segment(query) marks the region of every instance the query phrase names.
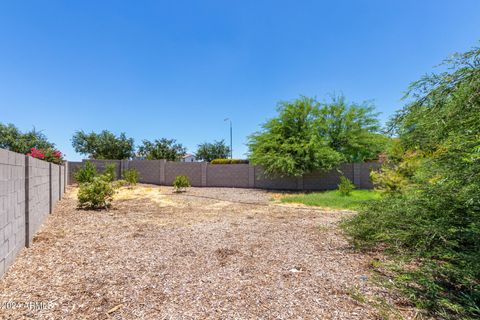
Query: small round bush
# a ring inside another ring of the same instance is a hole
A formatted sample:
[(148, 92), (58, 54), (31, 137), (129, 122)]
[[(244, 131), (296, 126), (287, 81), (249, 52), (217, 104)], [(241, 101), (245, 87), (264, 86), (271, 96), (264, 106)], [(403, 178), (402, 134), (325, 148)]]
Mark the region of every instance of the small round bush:
[(95, 165), (93, 164), (89, 161), (87, 161), (83, 167), (79, 169), (74, 173), (74, 177), (77, 183), (79, 183), (79, 184), (92, 182), (94, 177), (97, 175), (97, 171)]
[(355, 189), (355, 185), (347, 178), (345, 176), (341, 176), (340, 179), (340, 183), (338, 186), (338, 190), (342, 196), (350, 196), (351, 192)]
[(176, 177), (173, 183), (174, 190), (175, 192), (179, 192), (186, 191), (187, 188), (190, 187), (190, 183), (188, 177), (183, 175), (181, 175)]
[(92, 209), (104, 209), (110, 207), (113, 196), (115, 191), (112, 185), (113, 184), (108, 181), (108, 177), (104, 176), (98, 176), (93, 178), (91, 182), (83, 183), (81, 184), (79, 189), (78, 194), (79, 207), (83, 208)]
[(111, 164), (107, 164), (104, 171), (103, 170), (103, 174), (105, 177), (109, 182), (113, 182), (116, 178), (117, 177), (116, 170), (116, 165), (112, 163)]
[(128, 169), (123, 172), (123, 178), (130, 186), (134, 186), (137, 184), (139, 177), (139, 172), (135, 169)]

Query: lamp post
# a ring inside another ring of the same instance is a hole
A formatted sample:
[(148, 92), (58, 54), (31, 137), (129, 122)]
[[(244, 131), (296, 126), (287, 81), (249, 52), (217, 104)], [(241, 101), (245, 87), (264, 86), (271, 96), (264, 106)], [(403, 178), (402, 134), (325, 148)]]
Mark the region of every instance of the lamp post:
[(230, 158), (233, 159), (233, 153), (232, 136), (232, 123), (231, 119), (227, 118), (223, 120), (225, 121), (229, 121), (230, 125)]

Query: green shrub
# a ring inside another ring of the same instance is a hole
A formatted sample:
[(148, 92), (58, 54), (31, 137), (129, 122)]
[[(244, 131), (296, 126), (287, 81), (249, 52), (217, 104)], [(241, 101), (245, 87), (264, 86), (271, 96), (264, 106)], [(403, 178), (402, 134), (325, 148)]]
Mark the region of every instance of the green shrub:
[(340, 178), (340, 182), (338, 186), (338, 190), (342, 196), (350, 196), (351, 192), (355, 189), (355, 185), (347, 178), (345, 176), (341, 176)]
[(421, 152), (416, 151), (414, 152), (406, 152), (402, 161), (398, 160), (394, 161), (386, 161), (386, 162), (379, 171), (372, 171), (370, 176), (375, 186), (375, 189), (381, 192), (381, 193), (391, 195), (397, 193), (405, 193), (414, 183), (417, 179), (418, 170), (422, 163), (424, 156)]
[(116, 165), (113, 163), (106, 165), (105, 169), (102, 174), (104, 175), (109, 182), (113, 182), (116, 178), (117, 177), (116, 172)]
[(111, 182), (108, 181), (108, 177), (104, 176), (96, 176), (90, 182), (82, 183), (79, 188), (78, 195), (79, 207), (83, 208), (92, 209), (102, 209), (107, 208), (110, 206), (113, 199), (114, 192), (115, 192)]
[(83, 167), (83, 168), (78, 169), (74, 174), (74, 178), (79, 184), (91, 182), (97, 174), (96, 166), (89, 161), (87, 161)]
[(188, 177), (183, 175), (180, 175), (175, 178), (173, 185), (175, 192), (179, 192), (186, 191), (187, 188), (190, 187), (190, 183)]
[(211, 161), (211, 164), (248, 164), (249, 162), (249, 160), (239, 159), (215, 159)]
[(135, 169), (128, 169), (123, 172), (123, 178), (129, 185), (133, 186), (137, 184), (139, 177), (139, 172)]

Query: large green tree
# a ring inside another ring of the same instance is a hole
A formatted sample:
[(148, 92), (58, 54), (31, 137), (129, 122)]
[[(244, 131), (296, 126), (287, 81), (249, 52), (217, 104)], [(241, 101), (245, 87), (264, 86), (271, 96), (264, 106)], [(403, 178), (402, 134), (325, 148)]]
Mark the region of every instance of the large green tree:
[(159, 139), (155, 139), (154, 141), (144, 140), (143, 139), (142, 144), (138, 149), (139, 156), (144, 157), (148, 160), (161, 159), (172, 161), (176, 161), (180, 159), (186, 153), (186, 149), (181, 143), (177, 143), (175, 139), (170, 139), (163, 138)]
[(54, 148), (54, 144), (48, 141), (46, 136), (41, 132), (34, 129), (26, 132), (21, 132), (17, 127), (12, 124), (7, 124), (7, 125), (0, 123), (0, 148), (7, 149), (14, 152), (25, 154), (30, 152), (31, 148), (43, 149)]
[(74, 147), (75, 151), (81, 154), (86, 155), (91, 159), (128, 159), (134, 156), (134, 142), (133, 138), (129, 138), (123, 133), (117, 136), (113, 133), (107, 130), (103, 130), (102, 132), (98, 133), (93, 132), (89, 133), (85, 133), (84, 131), (78, 131), (73, 135), (72, 142), (72, 146)]
[(379, 245), (410, 263), (408, 268), (402, 269), (396, 264), (394, 269), (399, 277), (395, 283), (421, 306), (427, 308), (439, 318), (463, 319), (480, 318), (480, 70), (480, 49), (476, 48), (466, 53), (458, 54), (446, 61), (448, 71), (426, 76), (412, 84), (407, 98), (411, 101), (395, 115), (390, 124), (393, 133), (398, 134), (398, 144), (382, 172), (376, 175), (380, 188), (388, 192), (381, 200), (374, 202), (345, 225), (355, 244), (365, 247)]
[(262, 130), (250, 136), (249, 141), (250, 159), (253, 164), (262, 165), (267, 175), (291, 176), (299, 176), (317, 170), (328, 170), (345, 161), (361, 161), (367, 159), (375, 158), (384, 147), (386, 139), (378, 133), (379, 126), (372, 106), (365, 104), (347, 104), (344, 96), (334, 97), (330, 103), (321, 103), (312, 98), (304, 97), (291, 101), (278, 103), (278, 116), (269, 120), (262, 126)]
[(380, 128), (376, 112), (374, 106), (366, 102), (361, 104), (352, 103), (348, 103), (343, 95), (339, 96), (333, 96), (330, 102), (320, 104), (314, 122), (314, 127), (318, 132), (318, 136), (326, 141), (329, 147), (341, 154), (345, 161), (352, 162), (357, 162), (377, 158), (380, 152), (384, 150), (390, 139), (384, 135), (379, 133)]
[(197, 159), (207, 161), (209, 162), (215, 159), (221, 159), (228, 158), (230, 154), (230, 148), (225, 143), (223, 139), (219, 141), (215, 141), (212, 143), (208, 143), (206, 142), (199, 145), (195, 154)]

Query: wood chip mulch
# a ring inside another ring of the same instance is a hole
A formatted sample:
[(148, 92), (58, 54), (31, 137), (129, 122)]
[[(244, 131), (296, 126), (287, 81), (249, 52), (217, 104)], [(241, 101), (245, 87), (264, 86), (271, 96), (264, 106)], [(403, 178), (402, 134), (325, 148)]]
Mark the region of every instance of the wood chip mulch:
[[(258, 190), (217, 188), (191, 188), (184, 194), (174, 194), (169, 187), (140, 185), (132, 189), (123, 188), (117, 195), (112, 209), (105, 211), (89, 211), (76, 209), (76, 189), (71, 187), (44, 224), (31, 247), (22, 251), (14, 264), (0, 281), (0, 314), (3, 319), (350, 319), (413, 318), (416, 311), (408, 307), (396, 308), (397, 299), (370, 280), (369, 263), (372, 258), (353, 251), (338, 228), (338, 222), (346, 213), (274, 204), (268, 192)], [(385, 308), (378, 309), (378, 300), (392, 306), (385, 316)]]

